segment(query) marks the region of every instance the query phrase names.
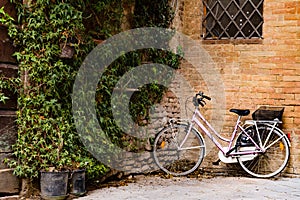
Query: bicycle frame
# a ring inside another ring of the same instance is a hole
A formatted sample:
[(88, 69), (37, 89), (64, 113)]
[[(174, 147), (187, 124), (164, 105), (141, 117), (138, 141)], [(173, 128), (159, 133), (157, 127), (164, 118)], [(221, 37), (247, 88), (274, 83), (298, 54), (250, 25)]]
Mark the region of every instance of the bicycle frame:
[[(182, 147), (186, 140), (194, 125), (195, 124), (203, 131), (218, 148), (224, 155), (232, 157), (243, 155), (247, 155), (251, 154), (262, 153), (266, 150), (262, 148), (262, 144), (257, 144), (253, 139), (245, 130), (240, 124), (241, 122), (241, 116), (238, 116), (238, 118), (235, 126), (230, 139), (225, 138), (220, 135), (204, 117), (200, 112), (199, 109), (196, 108), (193, 114), (189, 128), (187, 134), (181, 144), (180, 147)], [(234, 152), (235, 148), (234, 144), (234, 140), (236, 137), (239, 129), (252, 141), (256, 148), (256, 150), (248, 150), (240, 152)], [(227, 147), (222, 147), (222, 146), (218, 140), (212, 135), (214, 134), (220, 139), (228, 143), (229, 143)], [(204, 126), (207, 125), (208, 129)], [(210, 132), (212, 130), (213, 134)], [(201, 123), (201, 122), (201, 121), (205, 123)], [(261, 141), (260, 138), (259, 141)], [(257, 128), (256, 124), (255, 125)]]

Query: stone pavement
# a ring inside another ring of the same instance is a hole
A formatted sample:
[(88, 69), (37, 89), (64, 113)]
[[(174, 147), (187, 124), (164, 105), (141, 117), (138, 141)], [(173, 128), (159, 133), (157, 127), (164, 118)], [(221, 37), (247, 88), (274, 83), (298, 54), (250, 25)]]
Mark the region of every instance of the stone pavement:
[(288, 199), (295, 200), (300, 199), (300, 178), (279, 178), (278, 180), (270, 179), (262, 179), (242, 177), (219, 177), (208, 179), (201, 179), (181, 177), (166, 179), (160, 177), (148, 176), (143, 176), (139, 175), (136, 179), (135, 183), (130, 183), (126, 186), (104, 188), (89, 192), (85, 197), (80, 197), (79, 200), (159, 200), (212, 200), (216, 199), (227, 200), (248, 200), (252, 199), (259, 200), (281, 200)]

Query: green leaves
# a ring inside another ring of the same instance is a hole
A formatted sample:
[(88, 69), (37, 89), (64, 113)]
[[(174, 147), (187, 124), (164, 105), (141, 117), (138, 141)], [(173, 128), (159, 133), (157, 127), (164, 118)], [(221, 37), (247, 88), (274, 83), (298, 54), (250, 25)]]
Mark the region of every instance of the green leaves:
[[(37, 177), (40, 169), (46, 170), (50, 167), (54, 167), (58, 170), (65, 168), (75, 168), (82, 167), (87, 168), (88, 175), (96, 176), (107, 171), (106, 167), (95, 159), (85, 148), (77, 135), (71, 112), (72, 104), (71, 99), (72, 87), (77, 72), (83, 60), (95, 45), (90, 40), (91, 36), (98, 40), (102, 40), (121, 32), (124, 12), (122, 6), (135, 6), (135, 16), (131, 20), (131, 27), (157, 26), (162, 27), (169, 27), (172, 16), (167, 0), (154, 2), (149, 0), (137, 1), (127, 0), (126, 2), (117, 0), (60, 1), (44, 0), (31, 1), (24, 5), (22, 1), (12, 0), (16, 5), (19, 25), (14, 24), (13, 19), (6, 15), (3, 8), (0, 9), (0, 22), (8, 25), (9, 35), (17, 46), (18, 51), (14, 54), (19, 64), (19, 76), (8, 80), (0, 79), (0, 102), (7, 99), (3, 94), (2, 89), (10, 89), (18, 93), (18, 109), (17, 113), (18, 139), (13, 148), (16, 159), (7, 161), (15, 170), (16, 175), (30, 178)], [(121, 147), (126, 147), (127, 143), (131, 145), (129, 150), (139, 150), (134, 144), (141, 143), (135, 138), (127, 138), (116, 124), (112, 116), (110, 100), (114, 86), (125, 73), (144, 62), (160, 63), (178, 69), (179, 57), (168, 52), (148, 49), (122, 55), (112, 64), (99, 81), (96, 98), (99, 121), (105, 132), (113, 142)], [(129, 106), (132, 117), (137, 123), (143, 123), (149, 119), (149, 108), (161, 99), (165, 88), (156, 84), (149, 84), (133, 95)], [(73, 48), (74, 54), (71, 59), (61, 58), (62, 49), (65, 45)], [(93, 137), (83, 138), (88, 141)], [(170, 76), (166, 75), (166, 79)]]
[(0, 10), (0, 24), (9, 25), (12, 21), (13, 23), (14, 19), (4, 11), (4, 7), (1, 7)]
[(1, 102), (5, 103), (5, 99), (6, 100), (10, 99), (3, 94), (5, 93), (0, 93), (0, 102)]
[[(79, 139), (73, 122), (71, 110), (71, 99), (72, 87), (75, 76), (83, 58), (90, 50), (90, 43), (84, 33), (84, 27), (82, 21), (82, 11), (78, 10), (69, 3), (57, 2), (46, 0), (39, 0), (26, 5), (19, 1), (14, 1), (18, 9), (18, 17), (22, 26), (18, 29), (15, 25), (8, 26), (10, 34), (16, 45), (18, 45), (18, 50), (15, 54), (19, 64), (19, 77), (9, 80), (4, 80), (0, 79), (0, 102), (6, 99), (1, 92), (1, 89), (11, 88), (18, 92), (18, 109), (17, 114), (18, 138), (13, 148), (16, 159), (6, 161), (15, 169), (15, 175), (22, 177), (33, 178), (38, 176), (40, 170), (46, 170), (50, 167), (54, 167), (58, 170), (67, 169), (74, 167), (74, 163), (79, 163), (83, 160), (87, 159), (92, 160), (95, 165), (102, 165), (95, 160), (85, 149)], [(64, 45), (72, 45), (75, 52), (74, 56), (72, 60), (65, 59), (60, 57), (62, 49)], [(2, 9), (0, 9), (0, 16), (5, 16)]]

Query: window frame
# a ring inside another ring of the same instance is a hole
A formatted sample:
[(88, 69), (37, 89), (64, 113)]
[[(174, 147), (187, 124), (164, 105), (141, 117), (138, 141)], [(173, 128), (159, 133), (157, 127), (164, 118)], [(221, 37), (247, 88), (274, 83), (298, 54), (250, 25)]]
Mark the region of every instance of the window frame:
[(225, 39), (244, 40), (263, 39), (263, 28), (264, 20), (263, 16), (264, 0), (202, 0), (203, 8), (202, 31), (202, 38), (205, 40), (223, 40)]

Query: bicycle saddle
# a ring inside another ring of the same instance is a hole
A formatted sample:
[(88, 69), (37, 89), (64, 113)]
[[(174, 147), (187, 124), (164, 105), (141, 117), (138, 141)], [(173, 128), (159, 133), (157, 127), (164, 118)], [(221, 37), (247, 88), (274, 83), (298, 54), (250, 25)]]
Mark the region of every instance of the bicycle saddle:
[(243, 109), (245, 110), (241, 109), (230, 109), (230, 113), (231, 112), (238, 114), (240, 116), (246, 116), (250, 114), (250, 110), (248, 109)]

